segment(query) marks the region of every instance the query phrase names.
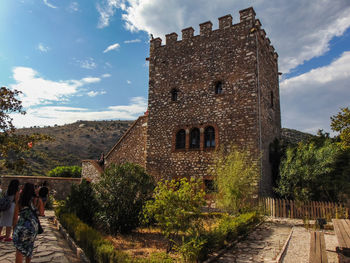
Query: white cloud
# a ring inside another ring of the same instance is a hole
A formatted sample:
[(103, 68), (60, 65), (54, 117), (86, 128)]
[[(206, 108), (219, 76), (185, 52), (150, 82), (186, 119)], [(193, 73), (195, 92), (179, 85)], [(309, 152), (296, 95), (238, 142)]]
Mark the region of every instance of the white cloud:
[(55, 8), (53, 9), (57, 8), (57, 7), (49, 3), (48, 0), (43, 0), (44, 4), (49, 7), (51, 8)]
[(90, 69), (94, 69), (98, 66), (97, 65), (94, 60), (94, 59), (90, 57), (84, 60), (77, 60), (77, 59), (75, 60), (81, 68)]
[(109, 62), (105, 62), (105, 68), (112, 68), (112, 66)]
[(139, 39), (135, 39), (131, 40), (125, 40), (124, 42), (125, 44), (136, 43), (141, 42), (141, 40)]
[(111, 74), (107, 73), (105, 74), (104, 74), (100, 77), (107, 78), (111, 77)]
[(310, 72), (282, 81), (280, 85), (281, 101), (282, 122), (283, 127), (287, 127), (303, 131), (315, 133), (320, 129), (330, 132), (330, 117), (334, 115), (343, 107), (349, 106), (350, 98), (349, 86), (350, 80), (350, 51), (343, 53), (341, 56), (330, 64), (326, 66), (311, 70)]
[(79, 10), (79, 4), (76, 2), (71, 2), (69, 6), (68, 5), (68, 10), (71, 12), (78, 12)]
[(119, 43), (114, 43), (116, 44), (113, 44), (107, 47), (103, 52), (104, 53), (106, 53), (113, 50), (118, 50), (120, 46)]
[(98, 3), (97, 5), (97, 9), (99, 13), (100, 17), (99, 16), (98, 28), (103, 28), (109, 25), (111, 19), (114, 15), (116, 11), (117, 8), (121, 8), (124, 9), (125, 7), (124, 3), (122, 2), (125, 0), (103, 0)]
[(37, 47), (37, 49), (41, 52), (46, 53), (51, 49), (49, 47), (44, 45), (45, 44), (39, 43)]
[(87, 84), (99, 82), (101, 79), (96, 77), (86, 77), (81, 80), (82, 82)]
[(131, 81), (130, 80), (125, 81), (128, 82), (126, 83), (130, 85), (131, 83)]
[(96, 120), (119, 119), (132, 120), (143, 114), (147, 108), (147, 102), (145, 98), (139, 97), (131, 99), (128, 105), (116, 106), (112, 106), (100, 111), (91, 111), (85, 108), (64, 107), (52, 106), (48, 106), (28, 109), (26, 115), (13, 114), (12, 116), (14, 119), (13, 123), (17, 127), (41, 126), (58, 124), (59, 125), (76, 122), (78, 120)]
[(86, 94), (90, 97), (94, 97), (98, 95), (102, 95), (107, 93), (104, 91), (91, 91)]
[(267, 34), (279, 55), (280, 71), (287, 72), (309, 59), (322, 55), (329, 50), (329, 42), (333, 37), (342, 35), (350, 25), (350, 5), (349, 0), (325, 0), (319, 1), (291, 0), (218, 0), (214, 1), (200, 0), (193, 1), (183, 0), (171, 0), (167, 1), (159, 0), (104, 0), (102, 4), (104, 13), (99, 13), (104, 19), (104, 26), (108, 26), (109, 20), (114, 15), (117, 8), (123, 9), (124, 13), (122, 17), (125, 22), (125, 27), (131, 31), (142, 30), (164, 39), (164, 35), (175, 31), (181, 36), (181, 29), (191, 26), (195, 28), (197, 35), (199, 23), (211, 20), (217, 29), (217, 18), (227, 14), (232, 14), (235, 23), (239, 22), (239, 10), (253, 6)]
[(64, 101), (69, 97), (76, 94), (78, 92), (78, 88), (80, 88), (86, 85), (99, 82), (102, 79), (93, 77), (87, 77), (80, 80), (66, 80), (54, 81), (45, 79), (38, 74), (34, 69), (25, 67), (17, 67), (13, 69), (13, 79), (17, 82), (11, 85), (11, 88), (16, 89), (22, 91), (20, 98), (24, 107), (29, 107), (37, 105), (46, 104), (59, 101)]

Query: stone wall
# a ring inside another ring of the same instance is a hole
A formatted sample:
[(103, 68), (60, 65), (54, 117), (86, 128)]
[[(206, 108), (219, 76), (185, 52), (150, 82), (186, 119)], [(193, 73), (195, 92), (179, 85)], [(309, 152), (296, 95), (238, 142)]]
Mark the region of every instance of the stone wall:
[(266, 35), (265, 31), (261, 27), (260, 21), (256, 19), (255, 26), (256, 30), (255, 33), (257, 45), (257, 53), (258, 61), (257, 65), (258, 79), (260, 113), (259, 119), (261, 124), (259, 128), (261, 133), (261, 162), (263, 179), (261, 177), (260, 190), (261, 194), (267, 196), (271, 196), (272, 192), (272, 183), (271, 164), (269, 158), (270, 145), (274, 140), (276, 138), (280, 138), (281, 130), (280, 104), (279, 95), (278, 63), (278, 56)]
[(127, 131), (106, 156), (105, 161), (105, 167), (107, 167), (111, 164), (118, 164), (122, 163), (129, 162), (141, 165), (143, 167), (145, 167), (146, 153), (146, 147), (145, 149), (146, 142), (147, 120), (147, 115), (138, 118)]
[(57, 200), (62, 200), (66, 198), (69, 194), (71, 189), (72, 184), (80, 184), (81, 180), (81, 178), (73, 178), (53, 177), (31, 176), (1, 176), (1, 187), (5, 192), (7, 189), (8, 185), (10, 181), (14, 179), (18, 179), (21, 185), (22, 185), (26, 183), (32, 183), (38, 185), (42, 185), (43, 182), (46, 181), (50, 192)]
[(103, 168), (98, 164), (96, 160), (83, 160), (82, 163), (82, 177), (87, 180), (92, 182), (97, 180), (103, 172)]
[[(215, 150), (222, 146), (227, 148), (232, 144), (248, 150), (257, 156), (263, 152), (262, 167), (262, 180), (260, 184), (266, 192), (271, 185), (269, 172), (268, 153), (268, 145), (274, 138), (279, 136), (280, 122), (277, 62), (277, 55), (266, 38), (262, 36), (263, 31), (255, 18), (255, 11), (251, 8), (240, 11), (240, 20), (238, 24), (232, 25), (232, 17), (229, 15), (219, 18), (219, 29), (213, 31), (211, 21), (200, 24), (200, 34), (195, 36), (193, 28), (182, 29), (182, 40), (178, 40), (176, 32), (166, 35), (166, 44), (162, 46), (162, 40), (158, 38), (151, 40), (150, 48), (148, 118), (147, 141), (146, 149), (147, 153), (146, 170), (157, 178), (169, 178), (187, 176), (202, 176), (208, 179), (208, 170), (212, 162)], [(214, 148), (207, 148), (203, 146), (204, 129), (209, 126), (215, 127), (216, 135), (216, 143)], [(201, 145), (197, 150), (188, 148), (190, 131), (194, 128), (199, 128)], [(178, 150), (174, 148), (175, 134), (182, 128), (186, 131), (186, 145), (185, 149)], [(270, 91), (274, 91), (274, 100), (275, 108), (271, 110), (266, 107), (265, 100)], [(222, 94), (215, 94), (215, 88), (217, 82), (222, 82)], [(175, 102), (172, 97), (172, 90), (177, 90), (177, 98)], [(261, 48), (259, 41), (263, 42), (265, 46)], [(267, 67), (264, 71), (260, 67)]]
[[(113, 163), (133, 162), (145, 167), (147, 172), (157, 179), (176, 178), (187, 176), (200, 176), (207, 180), (211, 179), (209, 170), (214, 158), (215, 151), (221, 148), (227, 149), (233, 145), (250, 152), (257, 159), (261, 156), (260, 166), (261, 176), (259, 182), (260, 195), (268, 195), (271, 191), (271, 169), (269, 159), (269, 145), (275, 138), (279, 138), (281, 127), (278, 76), (278, 56), (255, 15), (253, 8), (248, 8), (240, 11), (240, 20), (238, 24), (232, 24), (232, 15), (219, 18), (219, 29), (213, 30), (211, 21), (200, 24), (200, 33), (194, 36), (194, 29), (190, 27), (182, 30), (182, 40), (178, 40), (178, 35), (174, 33), (166, 35), (166, 43), (162, 46), (162, 40), (158, 38), (152, 39), (150, 45), (148, 115), (139, 118), (106, 156), (105, 167)], [(211, 126), (215, 131), (215, 147), (205, 147), (205, 129)], [(198, 148), (190, 148), (190, 132), (197, 128), (200, 134), (200, 144)], [(91, 174), (92, 179), (99, 175), (92, 163), (83, 162), (83, 174)], [(185, 134), (184, 147), (180, 149), (175, 147), (176, 135), (181, 129)], [(217, 92), (218, 82), (221, 90)]]

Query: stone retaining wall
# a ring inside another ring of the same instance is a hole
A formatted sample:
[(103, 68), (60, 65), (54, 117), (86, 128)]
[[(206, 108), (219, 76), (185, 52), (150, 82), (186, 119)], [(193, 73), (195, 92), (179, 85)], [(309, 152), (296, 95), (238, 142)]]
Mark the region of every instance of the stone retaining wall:
[(59, 200), (63, 200), (64, 199), (69, 195), (71, 187), (74, 184), (80, 184), (81, 180), (81, 178), (71, 178), (55, 177), (33, 176), (1, 176), (1, 187), (3, 191), (7, 191), (6, 190), (10, 181), (14, 179), (18, 179), (20, 183), (20, 184), (31, 183), (38, 185), (42, 185), (43, 182), (46, 181), (49, 189), (50, 193), (54, 195), (55, 199)]

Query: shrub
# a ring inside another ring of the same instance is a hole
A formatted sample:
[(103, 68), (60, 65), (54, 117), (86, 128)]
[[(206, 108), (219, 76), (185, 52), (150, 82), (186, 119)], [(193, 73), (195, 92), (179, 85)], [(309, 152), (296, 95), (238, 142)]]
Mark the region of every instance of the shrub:
[(100, 179), (99, 182), (94, 185), (96, 191), (96, 195), (100, 208), (98, 215), (98, 220), (105, 228), (104, 230), (114, 234), (119, 233), (128, 233), (139, 225), (139, 215), (146, 200), (150, 198), (154, 188), (154, 182), (153, 178), (147, 174), (141, 166), (129, 163), (117, 166), (113, 165), (105, 170)]
[(304, 202), (309, 201), (330, 201), (334, 202), (345, 201), (350, 193), (350, 150), (341, 150), (338, 144), (320, 131), (318, 136), (309, 142), (301, 142), (295, 147), (287, 149), (285, 157), (282, 159), (280, 167), (280, 179), (278, 183), (278, 187), (274, 190), (284, 198), (291, 199)]
[(200, 256), (202, 250), (207, 241), (204, 237), (200, 236), (198, 232), (196, 234), (188, 236), (188, 237), (183, 236), (182, 239), (182, 243), (179, 245), (175, 245), (175, 250), (180, 253), (182, 261), (187, 262), (197, 262)]
[(242, 214), (237, 217), (232, 216), (227, 214), (220, 218), (219, 221), (218, 226), (212, 230), (204, 234), (203, 234), (202, 238), (206, 239), (207, 241), (203, 246), (198, 256), (202, 260), (206, 258), (208, 254), (218, 250), (225, 246), (229, 242), (235, 241), (238, 237), (246, 234), (261, 220), (261, 216), (256, 212), (252, 212), (248, 213)]
[(204, 192), (201, 188), (201, 181), (192, 179), (190, 180), (184, 178), (179, 181), (172, 180), (170, 181), (159, 182), (153, 194), (153, 200), (147, 201), (144, 210), (144, 217), (146, 222), (154, 218), (162, 231), (167, 238), (176, 236), (181, 231), (186, 232), (191, 228), (194, 221), (199, 218), (202, 206), (205, 204), (204, 196)]
[(57, 166), (57, 167), (48, 172), (48, 176), (53, 177), (67, 177), (80, 178), (82, 169), (80, 166)]
[[(179, 181), (172, 180), (158, 183), (153, 196), (154, 199), (147, 201), (144, 210), (144, 216), (146, 223), (154, 219), (163, 233), (169, 240), (168, 251), (171, 251), (173, 245), (175, 245), (175, 250), (177, 250), (185, 261), (193, 258), (197, 258), (199, 252), (205, 241), (200, 238), (200, 232), (203, 230), (200, 218), (201, 210), (205, 203), (204, 196), (204, 192), (201, 187), (201, 181), (192, 179), (190, 180), (184, 178)], [(178, 242), (178, 235), (180, 231), (189, 236), (190, 237), (182, 237), (182, 242)]]
[(257, 188), (259, 175), (259, 171), (257, 165), (258, 160), (254, 159), (248, 152), (242, 151), (233, 146), (227, 154), (222, 151), (218, 154), (216, 162), (214, 166), (214, 180), (218, 192), (216, 196), (218, 206), (226, 211), (230, 213), (239, 213), (248, 211), (254, 207), (254, 198), (258, 190)]
[(95, 197), (94, 191), (90, 183), (84, 179), (83, 179), (80, 185), (72, 185), (70, 194), (67, 198), (65, 205), (68, 212), (76, 214), (83, 222), (92, 225), (95, 217), (95, 213), (98, 209), (98, 203)]
[(57, 215), (63, 227), (67, 230), (69, 234), (77, 243), (84, 251), (86, 255), (90, 260), (92, 262), (104, 263), (117, 262), (132, 262), (127, 254), (120, 251), (116, 250), (111, 242), (106, 239), (98, 232), (89, 226), (84, 223), (78, 218), (73, 214), (59, 213), (55, 215)]

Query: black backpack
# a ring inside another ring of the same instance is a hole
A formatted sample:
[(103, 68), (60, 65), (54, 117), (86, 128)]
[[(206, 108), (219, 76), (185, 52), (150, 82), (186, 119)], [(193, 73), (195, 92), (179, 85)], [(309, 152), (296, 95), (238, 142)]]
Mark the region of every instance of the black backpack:
[(11, 201), (9, 197), (5, 194), (4, 196), (0, 198), (0, 212), (3, 212), (8, 210), (11, 206)]

